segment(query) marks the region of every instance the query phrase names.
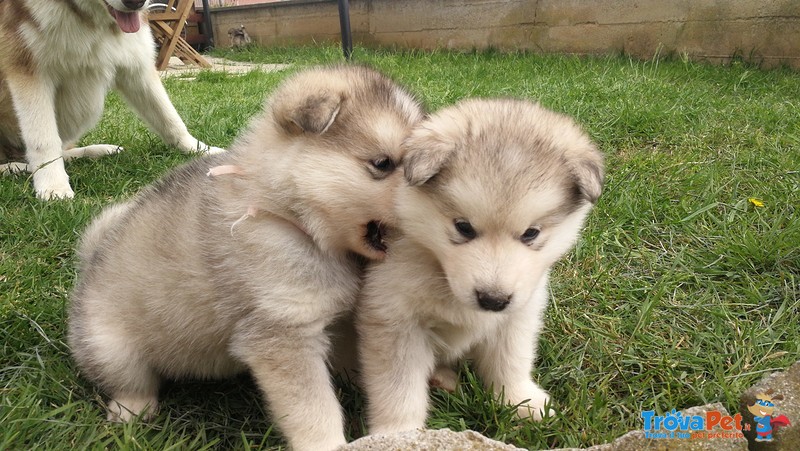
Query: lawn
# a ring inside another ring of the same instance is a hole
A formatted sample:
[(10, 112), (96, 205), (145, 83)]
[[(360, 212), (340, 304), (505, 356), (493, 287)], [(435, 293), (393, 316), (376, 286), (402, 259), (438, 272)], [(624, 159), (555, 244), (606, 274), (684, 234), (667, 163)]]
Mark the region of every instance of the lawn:
[[(534, 378), (551, 393), (559, 414), (539, 424), (515, 420), (508, 410), (481, 390), (469, 370), (464, 373), (461, 394), (435, 393), (430, 426), (477, 430), (488, 436), (532, 449), (600, 444), (641, 426), (641, 410), (667, 411), (717, 401), (735, 412), (740, 393), (766, 374), (789, 367), (800, 356), (800, 74), (786, 70), (765, 70), (735, 62), (725, 67), (712, 67), (679, 59), (641, 62), (622, 57), (583, 58), (526, 54), (368, 51), (358, 49), (354, 57), (387, 72), (418, 93), (432, 111), (468, 96), (510, 96), (536, 99), (550, 108), (576, 117), (607, 155), (606, 188), (577, 247), (553, 270), (552, 295)], [(105, 397), (77, 374), (65, 341), (65, 313), (75, 276), (74, 244), (88, 220), (109, 202), (126, 198), (173, 167), (191, 158), (163, 144), (138, 121), (116, 95), (111, 95), (101, 124), (83, 139), (85, 143), (115, 143), (127, 148), (121, 155), (67, 164), (76, 195), (74, 200), (43, 203), (35, 199), (30, 179), (22, 175), (0, 178), (0, 449), (218, 449), (276, 449), (284, 443), (263, 409), (258, 391), (246, 376), (231, 381), (172, 383), (163, 390), (161, 414), (148, 424), (108, 425), (102, 409)], [(164, 83), (191, 131), (202, 141), (226, 147), (260, 107), (262, 100), (290, 71), (270, 74), (255, 72), (239, 77), (204, 72), (193, 81), (169, 79)], [(305, 65), (341, 60), (337, 46), (313, 48), (250, 49), (217, 54), (239, 60)], [(363, 397), (351, 384), (342, 382), (341, 397), (350, 421), (348, 433), (353, 438), (363, 435)]]

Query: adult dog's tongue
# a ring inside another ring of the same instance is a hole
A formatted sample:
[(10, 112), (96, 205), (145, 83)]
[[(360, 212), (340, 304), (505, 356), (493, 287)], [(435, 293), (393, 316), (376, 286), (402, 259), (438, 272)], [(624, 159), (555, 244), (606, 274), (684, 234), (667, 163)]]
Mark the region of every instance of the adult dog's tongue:
[(109, 11), (116, 21), (121, 30), (126, 33), (134, 33), (138, 31), (140, 27), (140, 16), (138, 11), (130, 12), (122, 12), (110, 7), (109, 6)]

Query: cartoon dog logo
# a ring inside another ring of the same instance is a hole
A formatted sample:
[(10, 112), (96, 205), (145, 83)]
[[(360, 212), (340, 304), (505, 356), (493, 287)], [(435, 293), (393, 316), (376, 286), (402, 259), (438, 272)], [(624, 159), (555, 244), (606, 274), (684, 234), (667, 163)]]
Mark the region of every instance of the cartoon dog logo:
[(754, 420), (756, 424), (756, 441), (773, 441), (772, 433), (774, 428), (791, 425), (789, 419), (784, 415), (780, 415), (776, 417), (772, 416), (775, 410), (774, 401), (785, 399), (782, 394), (773, 395), (774, 391), (771, 388), (764, 393), (757, 395), (753, 405), (748, 406), (748, 410), (754, 415)]

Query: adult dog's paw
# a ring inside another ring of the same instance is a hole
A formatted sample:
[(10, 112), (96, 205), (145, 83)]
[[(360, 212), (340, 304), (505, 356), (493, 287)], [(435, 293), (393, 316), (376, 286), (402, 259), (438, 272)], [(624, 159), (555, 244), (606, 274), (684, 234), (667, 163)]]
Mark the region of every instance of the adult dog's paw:
[(182, 150), (189, 153), (216, 154), (223, 152), (225, 152), (225, 149), (213, 146), (208, 145), (201, 141), (194, 139), (193, 138), (193, 142), (188, 145), (181, 146)]
[(59, 159), (58, 161), (47, 164), (35, 170), (33, 176), (34, 189), (38, 198), (43, 200), (70, 199), (74, 197), (74, 192), (69, 183), (69, 178), (66, 173), (63, 166), (63, 160)]
[(68, 161), (72, 159), (85, 157), (90, 158), (97, 158), (118, 153), (124, 150), (121, 146), (109, 144), (96, 144), (83, 147), (78, 147), (65, 150), (63, 153), (65, 161)]

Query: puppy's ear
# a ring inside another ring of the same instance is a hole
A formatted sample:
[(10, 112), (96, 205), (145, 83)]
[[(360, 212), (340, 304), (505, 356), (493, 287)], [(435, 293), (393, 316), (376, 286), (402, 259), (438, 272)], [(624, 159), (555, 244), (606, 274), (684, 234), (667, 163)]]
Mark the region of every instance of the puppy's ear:
[(404, 158), (404, 174), (407, 181), (411, 186), (418, 186), (423, 184), (439, 173), (443, 166), (451, 157), (455, 151), (457, 144), (445, 134), (423, 127), (418, 127), (404, 143), (406, 151)]
[(274, 118), (285, 131), (292, 135), (297, 135), (308, 133), (321, 135), (326, 132), (336, 119), (339, 113), (343, 98), (337, 93), (323, 91), (303, 96), (294, 102), (289, 99), (277, 99), (273, 108)]
[(593, 204), (597, 202), (601, 194), (604, 180), (604, 167), (602, 154), (592, 145), (591, 147), (578, 152), (571, 164), (571, 171), (575, 177), (579, 189), (583, 197)]

